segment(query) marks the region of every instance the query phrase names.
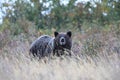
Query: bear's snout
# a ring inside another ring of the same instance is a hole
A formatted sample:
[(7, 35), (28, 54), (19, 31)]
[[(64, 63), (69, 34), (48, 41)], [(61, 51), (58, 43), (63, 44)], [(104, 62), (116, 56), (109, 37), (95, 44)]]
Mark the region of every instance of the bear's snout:
[(66, 41), (64, 37), (61, 37), (60, 40), (60, 45), (65, 45), (66, 43)]
[(61, 38), (61, 42), (65, 42), (64, 37), (62, 40)]

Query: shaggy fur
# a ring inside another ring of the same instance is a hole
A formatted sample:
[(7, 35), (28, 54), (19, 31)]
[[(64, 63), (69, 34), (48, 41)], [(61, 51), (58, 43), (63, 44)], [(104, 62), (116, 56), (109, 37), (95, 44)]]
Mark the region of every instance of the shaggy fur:
[(30, 51), (34, 57), (36, 56), (40, 58), (42, 57), (49, 56), (52, 54), (50, 53), (54, 53), (51, 55), (56, 55), (57, 56), (63, 55), (65, 50), (67, 50), (67, 53), (68, 51), (70, 55), (71, 55), (70, 51), (72, 46), (72, 41), (71, 37), (72, 33), (69, 31), (66, 33), (62, 33), (54, 32), (54, 36), (56, 37), (47, 36), (49, 35), (43, 35), (41, 36), (31, 44)]
[(64, 54), (64, 51), (66, 51), (70, 54), (68, 55), (71, 55), (71, 52), (70, 52), (72, 45), (72, 38), (71, 37), (72, 33), (69, 31), (66, 33), (60, 33), (56, 32), (54, 33), (55, 37), (54, 42), (54, 47), (53, 52), (54, 54), (52, 55), (56, 55), (59, 56)]
[[(31, 44), (30, 50), (30, 54), (31, 52), (34, 57), (36, 56), (41, 58), (42, 57), (49, 56), (52, 51), (52, 45), (48, 42), (51, 41), (53, 38), (51, 36), (45, 35), (43, 35), (41, 36)], [(50, 46), (48, 46), (49, 43)]]

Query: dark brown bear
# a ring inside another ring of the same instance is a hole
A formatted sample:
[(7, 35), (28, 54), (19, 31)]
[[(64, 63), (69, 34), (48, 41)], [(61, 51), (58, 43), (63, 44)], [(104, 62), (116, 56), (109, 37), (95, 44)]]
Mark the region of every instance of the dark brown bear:
[(41, 36), (32, 43), (30, 49), (30, 54), (32, 54), (35, 58), (36, 56), (40, 58), (43, 57), (52, 55), (55, 56), (53, 55), (60, 56), (64, 54), (64, 51), (66, 51), (70, 54), (68, 55), (71, 55), (71, 52), (70, 52), (72, 45), (72, 40), (71, 35), (72, 37), (72, 33), (73, 32), (69, 31), (66, 33), (62, 33), (54, 32), (54, 36), (56, 37), (52, 37), (47, 35), (43, 35)]
[(54, 40), (54, 44), (53, 55), (55, 55), (59, 56), (64, 54), (64, 51), (67, 51), (71, 56), (71, 52), (69, 51), (71, 51), (72, 43), (72, 37), (71, 39), (72, 34), (71, 31), (66, 32), (68, 33), (62, 33), (54, 32), (54, 36), (55, 36)]

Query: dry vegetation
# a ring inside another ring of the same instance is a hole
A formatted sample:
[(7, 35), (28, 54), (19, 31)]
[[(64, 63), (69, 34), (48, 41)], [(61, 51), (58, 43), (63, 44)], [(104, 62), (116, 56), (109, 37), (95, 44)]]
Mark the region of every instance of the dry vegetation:
[(36, 38), (35, 33), (36, 32), (22, 34), (15, 36), (14, 37), (9, 34), (9, 31), (4, 32), (0, 33), (0, 44), (2, 45), (0, 48), (0, 80), (119, 80), (120, 72), (120, 38), (119, 34), (115, 29), (106, 31), (103, 30), (101, 31), (94, 29), (95, 30), (90, 30), (83, 34), (78, 33), (80, 32), (73, 31), (73, 47), (72, 52), (73, 50), (73, 56), (71, 57), (67, 57), (63, 56), (59, 58), (57, 57), (53, 57), (52, 59), (46, 58), (45, 57), (46, 63), (44, 63), (44, 60), (31, 60), (28, 54), (29, 48), (30, 43)]

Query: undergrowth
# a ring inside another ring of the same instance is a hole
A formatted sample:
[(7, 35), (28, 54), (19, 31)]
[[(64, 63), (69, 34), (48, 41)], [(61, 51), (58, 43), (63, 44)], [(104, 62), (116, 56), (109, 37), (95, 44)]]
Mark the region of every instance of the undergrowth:
[[(72, 31), (73, 35), (72, 37), (73, 41), (72, 52), (73, 55), (70, 57), (57, 57), (49, 58), (47, 57), (38, 61), (39, 60), (31, 60), (29, 56), (29, 51), (30, 45), (35, 39), (41, 35), (45, 34), (53, 36), (53, 32), (57, 30), (55, 28), (51, 29), (41, 30), (43, 29), (36, 30), (33, 23), (28, 22), (22, 23), (22, 21), (17, 21), (18, 26), (19, 26), (17, 30), (18, 30), (20, 26), (20, 32), (16, 34), (14, 27), (17, 25), (6, 24), (2, 25), (0, 35), (0, 79), (3, 80), (119, 80), (120, 72), (120, 44), (120, 28), (119, 24), (114, 23), (116, 24), (105, 25), (109, 28), (98, 28), (96, 24), (94, 24), (93, 28), (91, 25), (90, 28), (84, 28), (90, 25), (83, 24), (83, 29), (82, 27), (83, 32), (81, 32), (77, 29), (73, 27), (71, 31)], [(66, 30), (65, 29), (61, 29), (58, 31), (64, 31), (70, 30), (66, 28)], [(8, 26), (13, 26), (9, 28)], [(27, 26), (27, 28), (24, 27)]]

